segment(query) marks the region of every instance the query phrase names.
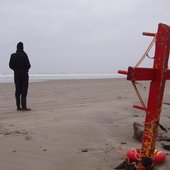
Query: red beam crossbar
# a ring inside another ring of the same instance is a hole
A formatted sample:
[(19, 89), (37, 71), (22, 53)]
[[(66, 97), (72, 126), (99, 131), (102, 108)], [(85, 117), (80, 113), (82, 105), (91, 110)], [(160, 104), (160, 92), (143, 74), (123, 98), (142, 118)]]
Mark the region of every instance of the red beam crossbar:
[(127, 75), (128, 72), (124, 70), (118, 70), (118, 73), (121, 74)]
[(157, 33), (153, 33), (143, 32), (143, 35), (146, 36), (153, 36), (153, 38), (156, 34)]
[(143, 68), (133, 67), (129, 67), (128, 69), (127, 80), (135, 81), (139, 81), (139, 80), (141, 81), (154, 80), (156, 76), (156, 70), (151, 68)]
[[(153, 80), (155, 79), (157, 75), (157, 71), (156, 69), (148, 68), (131, 67), (130, 67), (129, 66), (128, 71), (122, 70), (118, 70), (119, 75), (120, 74), (127, 75), (127, 80), (136, 81), (144, 81)], [(165, 78), (167, 79), (165, 80), (170, 80), (170, 70), (167, 70)]]
[(133, 105), (134, 108), (139, 109), (145, 111), (147, 111), (145, 110), (147, 109), (142, 106), (137, 105)]

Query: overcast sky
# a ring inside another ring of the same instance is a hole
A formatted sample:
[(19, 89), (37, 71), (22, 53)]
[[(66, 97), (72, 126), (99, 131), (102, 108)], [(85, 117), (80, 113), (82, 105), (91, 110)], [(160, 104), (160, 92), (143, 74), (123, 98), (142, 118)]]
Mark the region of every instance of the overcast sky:
[[(163, 23), (170, 25), (170, 14), (169, 10), (170, 4), (170, 0), (96, 0), (0, 0), (0, 21), (1, 25), (0, 32), (0, 56), (1, 60), (0, 65), (0, 73), (13, 73), (8, 67), (8, 64), (11, 53), (16, 52), (16, 44), (21, 40), (24, 44), (24, 50), (28, 55), (32, 66), (30, 72), (31, 73), (95, 73), (112, 74), (116, 73), (118, 69), (125, 69), (130, 65), (134, 66), (151, 40), (151, 37), (142, 36), (142, 32), (157, 32), (158, 23)], [(146, 60), (144, 65), (148, 65), (150, 61)]]

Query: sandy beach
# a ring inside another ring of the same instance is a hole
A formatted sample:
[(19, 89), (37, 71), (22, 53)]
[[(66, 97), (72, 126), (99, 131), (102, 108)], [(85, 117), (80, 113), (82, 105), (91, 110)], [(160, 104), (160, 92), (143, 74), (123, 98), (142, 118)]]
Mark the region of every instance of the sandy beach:
[[(1, 96), (0, 101), (0, 169), (3, 170), (112, 170), (124, 160), (127, 150), (133, 148), (140, 148), (142, 144), (133, 138), (133, 122), (144, 123), (145, 112), (132, 108), (133, 104), (140, 104), (131, 83), (125, 79), (90, 79), (88, 80), (59, 80), (36, 82), (31, 82), (29, 86), (28, 105), (33, 110), (29, 112), (17, 111), (14, 98), (14, 83), (0, 83), (0, 92)], [(165, 103), (170, 103), (170, 83), (167, 81), (165, 92), (161, 116), (161, 124), (165, 127), (170, 130), (170, 105)], [(167, 142), (157, 141), (157, 149), (164, 151), (167, 155), (167, 159), (165, 163), (157, 168), (163, 170), (170, 170), (170, 152), (163, 149), (161, 144), (170, 144)], [(148, 84), (143, 82), (137, 85), (145, 101), (147, 102)], [(170, 137), (170, 131), (165, 135)]]

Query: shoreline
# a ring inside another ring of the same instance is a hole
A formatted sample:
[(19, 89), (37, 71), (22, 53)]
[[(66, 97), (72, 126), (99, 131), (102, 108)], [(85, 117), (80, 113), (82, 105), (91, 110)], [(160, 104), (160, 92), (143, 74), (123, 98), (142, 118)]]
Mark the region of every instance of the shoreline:
[[(37, 81), (52, 80), (66, 80), (79, 79), (77, 80), (86, 79), (105, 79), (112, 78), (110, 79), (115, 78), (123, 78), (124, 76), (117, 74), (29, 74), (30, 83), (31, 82)], [(0, 74), (0, 83), (13, 82), (13, 74)]]

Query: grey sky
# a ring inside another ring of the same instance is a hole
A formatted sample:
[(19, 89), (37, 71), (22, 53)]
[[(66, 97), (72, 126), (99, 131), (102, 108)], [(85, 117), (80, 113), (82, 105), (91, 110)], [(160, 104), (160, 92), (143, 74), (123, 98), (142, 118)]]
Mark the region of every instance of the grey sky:
[[(0, 67), (0, 73), (10, 73), (12, 72), (8, 67), (9, 58), (11, 53), (15, 52), (16, 48), (16, 44), (21, 40), (24, 44), (25, 50), (29, 57), (32, 67), (30, 71), (32, 73), (115, 73), (119, 69), (125, 69), (130, 65), (134, 65), (142, 54), (147, 46), (151, 38), (142, 36), (142, 32), (156, 32), (157, 30), (158, 23), (164, 23), (170, 26), (170, 18), (169, 14), (170, 0), (164, 0), (160, 1), (156, 0), (46, 0), (5, 0), (0, 2), (0, 16), (1, 20), (0, 45), (0, 54), (1, 58)], [(146, 65), (148, 65), (150, 61), (146, 61)]]

